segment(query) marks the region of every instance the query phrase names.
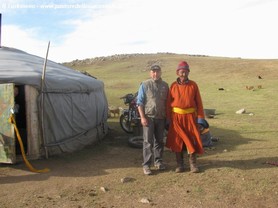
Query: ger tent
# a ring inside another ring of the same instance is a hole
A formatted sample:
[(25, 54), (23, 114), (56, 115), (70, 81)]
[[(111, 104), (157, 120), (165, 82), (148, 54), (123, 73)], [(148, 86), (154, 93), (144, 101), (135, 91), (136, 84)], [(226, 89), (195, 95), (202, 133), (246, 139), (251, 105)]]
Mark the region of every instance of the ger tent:
[[(42, 76), (45, 59), (13, 48), (0, 47), (0, 106), (0, 162), (5, 162), (5, 157), (8, 162), (14, 162), (15, 160), (12, 155), (16, 152), (14, 134), (12, 125), (7, 122), (9, 116), (14, 105), (14, 96), (13, 92), (15, 86), (19, 88), (24, 100), (19, 109), (25, 111), (23, 122), (24, 123), (22, 136), (26, 136), (24, 143), (28, 157), (35, 159), (44, 156), (59, 154), (65, 152), (71, 152), (82, 149), (87, 145), (95, 143), (103, 138), (106, 134), (108, 129), (107, 124), (107, 117), (108, 107), (107, 100), (104, 89), (104, 84), (102, 81), (52, 61), (48, 60), (46, 66), (44, 86), (42, 91)], [(12, 156), (12, 160), (7, 158)], [(19, 121), (19, 125), (23, 121)]]

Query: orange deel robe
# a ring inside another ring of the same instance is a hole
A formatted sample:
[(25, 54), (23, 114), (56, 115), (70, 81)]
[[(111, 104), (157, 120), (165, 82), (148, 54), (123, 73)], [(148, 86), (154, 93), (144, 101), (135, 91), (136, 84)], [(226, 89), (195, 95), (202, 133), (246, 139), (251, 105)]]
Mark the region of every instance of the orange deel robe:
[[(194, 81), (190, 80), (185, 84), (180, 84), (176, 81), (171, 84), (169, 91), (167, 101), (167, 118), (170, 122), (170, 124), (167, 137), (166, 146), (175, 152), (181, 152), (185, 143), (186, 148), (189, 154), (196, 153), (201, 154), (204, 152), (201, 139), (200, 134), (197, 123), (197, 118), (204, 118), (204, 113), (202, 101), (198, 86)], [(195, 112), (187, 114), (179, 114), (171, 111), (173, 107), (177, 107), (182, 109), (195, 108)]]

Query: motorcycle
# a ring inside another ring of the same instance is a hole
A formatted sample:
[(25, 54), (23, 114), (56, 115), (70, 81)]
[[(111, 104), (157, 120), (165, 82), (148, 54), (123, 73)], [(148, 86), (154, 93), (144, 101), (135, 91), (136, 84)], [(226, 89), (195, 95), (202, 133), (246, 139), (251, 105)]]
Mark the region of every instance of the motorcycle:
[(119, 99), (123, 99), (124, 104), (128, 106), (128, 108), (123, 110), (120, 116), (120, 125), (123, 130), (127, 133), (131, 134), (134, 132), (133, 129), (135, 127), (139, 125), (140, 125), (140, 118), (136, 103), (138, 93), (132, 94), (133, 93), (129, 93)]
[[(134, 133), (135, 127), (138, 130), (137, 135), (129, 137), (128, 141), (128, 145), (134, 148), (143, 148), (143, 137), (140, 132), (140, 126), (142, 129), (140, 117), (137, 106), (136, 102), (138, 93), (133, 94), (129, 93), (119, 99), (123, 99), (124, 103), (124, 104), (128, 106), (128, 109), (124, 109), (121, 114), (120, 119), (120, 123), (121, 127), (125, 132), (130, 134)], [(165, 138), (166, 140), (167, 130), (165, 130)]]

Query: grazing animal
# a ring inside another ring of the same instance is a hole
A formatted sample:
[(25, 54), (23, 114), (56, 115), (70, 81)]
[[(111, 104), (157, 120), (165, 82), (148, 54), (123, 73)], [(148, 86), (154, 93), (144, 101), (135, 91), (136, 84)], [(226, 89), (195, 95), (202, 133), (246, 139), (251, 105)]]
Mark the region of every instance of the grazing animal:
[(258, 79), (262, 79), (262, 78), (259, 74)]
[(254, 86), (246, 86), (246, 89), (249, 90), (254, 90)]
[(110, 117), (111, 117), (113, 113), (113, 117), (117, 117), (115, 116), (119, 117), (120, 113), (120, 109), (118, 106), (117, 108), (113, 107), (109, 107), (109, 113)]

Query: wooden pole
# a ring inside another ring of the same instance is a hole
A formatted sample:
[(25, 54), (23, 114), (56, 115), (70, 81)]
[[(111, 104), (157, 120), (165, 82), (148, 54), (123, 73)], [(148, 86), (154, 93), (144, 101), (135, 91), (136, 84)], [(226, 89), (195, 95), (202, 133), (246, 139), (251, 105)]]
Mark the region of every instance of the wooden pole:
[(44, 63), (42, 76), (41, 83), (41, 125), (43, 141), (44, 145), (45, 153), (46, 158), (48, 159), (48, 152), (46, 144), (45, 134), (44, 125), (44, 93), (45, 77), (46, 67), (48, 55), (50, 43), (50, 41), (49, 40), (48, 44), (46, 56)]

